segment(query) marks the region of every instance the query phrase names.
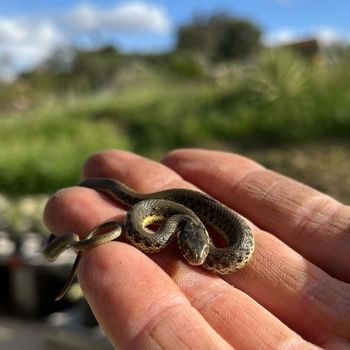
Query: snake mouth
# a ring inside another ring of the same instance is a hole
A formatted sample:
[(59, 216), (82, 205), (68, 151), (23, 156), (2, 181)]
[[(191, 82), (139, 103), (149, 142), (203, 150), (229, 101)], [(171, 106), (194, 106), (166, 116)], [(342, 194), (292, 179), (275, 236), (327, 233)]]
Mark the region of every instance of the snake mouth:
[(190, 265), (197, 266), (203, 265), (208, 254), (209, 249), (206, 247), (202, 247), (204, 248), (196, 249), (191, 251), (186, 249), (186, 250), (180, 248), (182, 254), (186, 260)]
[(195, 266), (200, 266), (204, 264), (205, 259), (197, 259), (196, 261), (187, 259), (186, 260), (190, 265)]
[(195, 266), (203, 265), (206, 259), (209, 252), (209, 245), (206, 244), (206, 242), (201, 242), (200, 240), (194, 241), (189, 240), (185, 241), (184, 241), (180, 239), (178, 241), (180, 251), (189, 264)]

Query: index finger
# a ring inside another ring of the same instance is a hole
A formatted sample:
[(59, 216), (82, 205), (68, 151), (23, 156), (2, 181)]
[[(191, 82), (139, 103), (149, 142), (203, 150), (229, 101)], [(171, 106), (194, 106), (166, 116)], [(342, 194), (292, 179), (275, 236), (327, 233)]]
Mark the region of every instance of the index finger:
[(197, 310), (193, 308), (188, 300), (169, 276), (156, 264), (145, 255), (139, 252), (132, 246), (118, 242), (112, 242), (99, 248), (98, 252), (93, 250), (86, 252), (79, 271), (80, 282), (89, 303), (107, 335), (117, 348), (143, 349), (148, 348), (161, 348), (165, 349), (176, 348), (216, 348), (232, 349), (222, 337), (218, 335)]
[[(144, 254), (132, 246), (121, 242), (110, 242), (83, 253), (78, 271), (79, 281), (86, 297), (93, 310), (95, 315), (108, 337), (117, 348), (132, 348), (130, 349), (161, 347), (162, 348), (183, 347), (232, 349), (220, 335), (207, 323), (203, 317), (191, 304), (172, 279), (155, 263)], [(45, 212), (46, 223), (55, 232), (75, 231), (80, 234), (89, 230), (105, 221), (121, 217), (123, 213), (115, 204), (93, 190), (85, 188), (75, 187), (59, 191), (48, 203)]]

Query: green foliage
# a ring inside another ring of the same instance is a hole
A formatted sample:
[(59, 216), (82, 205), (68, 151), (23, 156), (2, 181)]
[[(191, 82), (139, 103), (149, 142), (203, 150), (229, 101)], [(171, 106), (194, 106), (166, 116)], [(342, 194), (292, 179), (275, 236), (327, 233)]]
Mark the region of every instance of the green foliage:
[(118, 52), (112, 47), (107, 46), (97, 51), (78, 51), (75, 56), (71, 69), (71, 74), (73, 75), (73, 79), (87, 89), (91, 89), (95, 90), (100, 87), (111, 81), (117, 73), (121, 63), (121, 58)]
[[(157, 157), (174, 147), (210, 147), (251, 149), (274, 145), (279, 147), (307, 142), (344, 138), (349, 140), (350, 130), (350, 73), (349, 60), (339, 58), (336, 64), (314, 64), (286, 51), (273, 50), (264, 52), (252, 63), (248, 65), (233, 63), (206, 68), (202, 66), (204, 78), (198, 79), (201, 74), (188, 56), (163, 57), (157, 64), (148, 62), (153, 68), (148, 70), (136, 69), (133, 79), (126, 82), (121, 80), (103, 93), (94, 93), (70, 95), (56, 95), (51, 92), (40, 92), (41, 102), (35, 108), (21, 114), (10, 113), (0, 119), (0, 191), (12, 194), (47, 192), (77, 183), (82, 164), (90, 154), (105, 148), (125, 148), (152, 157)], [(167, 70), (172, 65), (176, 66), (170, 75)]]
[(251, 23), (247, 21), (241, 20), (232, 20), (231, 23), (227, 23), (227, 28), (223, 28), (221, 36), (218, 39), (217, 48), (214, 54), (214, 59), (217, 61), (237, 59), (245, 58), (251, 56), (257, 52), (260, 47), (260, 39), (261, 33), (259, 29)]
[(57, 51), (49, 59), (36, 69), (31, 72), (23, 73), (20, 78), (23, 85), (29, 86), (37, 91), (50, 91), (54, 93), (66, 93), (67, 91), (83, 93), (100, 90), (111, 84), (127, 61), (128, 57), (120, 55), (114, 47), (107, 46), (99, 49), (89, 51), (85, 50)]
[(220, 14), (209, 17), (200, 17), (191, 24), (180, 27), (178, 31), (177, 46), (177, 50), (182, 51), (182, 50), (199, 53), (210, 60), (216, 61), (235, 60), (245, 58), (257, 52), (261, 45), (260, 43), (261, 31), (256, 25), (246, 20), (237, 19), (223, 14)]
[(309, 71), (311, 67), (301, 57), (296, 55), (294, 52), (287, 50), (279, 50), (273, 49), (275, 50), (264, 50), (258, 59), (258, 63), (252, 70), (250, 79), (247, 80), (247, 84), (257, 91), (256, 92), (263, 95), (269, 101), (285, 97), (288, 98), (302, 93), (307, 81), (310, 77)]
[(79, 177), (81, 165), (90, 154), (103, 148), (114, 147), (128, 147), (128, 142), (126, 136), (122, 136), (118, 129), (104, 122), (96, 123), (90, 122), (66, 110), (62, 114), (55, 112), (53, 107), (48, 110), (44, 108), (39, 112), (15, 118), (4, 118), (0, 120), (0, 188), (3, 193), (21, 194), (26, 193), (42, 193), (52, 191), (60, 187), (75, 184)]
[(177, 52), (170, 55), (168, 61), (168, 68), (169, 72), (175, 76), (187, 78), (202, 78), (205, 74), (205, 69), (203, 64), (193, 55), (188, 53), (182, 52)]

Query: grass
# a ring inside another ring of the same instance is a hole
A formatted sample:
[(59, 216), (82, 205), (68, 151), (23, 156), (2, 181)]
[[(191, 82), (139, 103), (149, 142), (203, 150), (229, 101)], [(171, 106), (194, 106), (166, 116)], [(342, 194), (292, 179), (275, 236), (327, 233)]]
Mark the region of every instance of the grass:
[(79, 168), (85, 159), (92, 153), (104, 148), (117, 147), (128, 148), (128, 141), (126, 136), (122, 135), (118, 129), (105, 122), (94, 123), (84, 119), (73, 113), (62, 113), (51, 107), (46, 110), (37, 111), (13, 118), (9, 117), (0, 120), (0, 137), (1, 141), (0, 154), (0, 184), (1, 192), (9, 194), (46, 193), (61, 186), (76, 183), (79, 177)]

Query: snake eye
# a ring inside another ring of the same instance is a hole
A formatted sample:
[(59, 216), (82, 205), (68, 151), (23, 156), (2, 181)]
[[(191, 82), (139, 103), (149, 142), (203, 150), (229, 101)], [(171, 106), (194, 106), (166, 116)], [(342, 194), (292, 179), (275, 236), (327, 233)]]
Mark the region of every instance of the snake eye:
[(206, 230), (204, 226), (196, 222), (191, 221), (191, 222), (186, 223), (178, 235), (178, 242), (180, 250), (183, 255), (190, 265), (202, 265), (207, 257), (209, 250), (210, 239)]

